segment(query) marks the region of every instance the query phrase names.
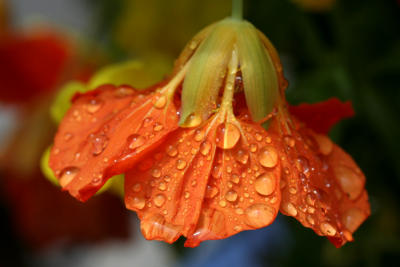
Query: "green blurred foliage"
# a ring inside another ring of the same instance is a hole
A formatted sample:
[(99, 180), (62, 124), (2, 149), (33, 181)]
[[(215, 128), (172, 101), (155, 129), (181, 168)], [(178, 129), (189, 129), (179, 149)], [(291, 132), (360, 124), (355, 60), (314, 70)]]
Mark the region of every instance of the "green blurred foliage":
[[(246, 0), (245, 5), (245, 17), (269, 37), (281, 55), (289, 85), (287, 96), (292, 105), (304, 102), (312, 103), (334, 97), (352, 101), (356, 112), (356, 117), (342, 122), (333, 129), (330, 137), (352, 155), (366, 175), (372, 210), (372, 215), (355, 234), (355, 241), (337, 249), (324, 238), (319, 237), (293, 219), (287, 218), (295, 241), (289, 254), (271, 259), (280, 266), (392, 266), (399, 262), (400, 248), (400, 215), (398, 208), (400, 201), (400, 158), (397, 154), (400, 149), (400, 125), (398, 117), (400, 113), (400, 91), (398, 80), (400, 76), (400, 3), (395, 0), (338, 0), (329, 11), (315, 13), (303, 9), (290, 0)], [(187, 1), (175, 0), (165, 1), (163, 6), (157, 5), (155, 0), (143, 1), (140, 6), (134, 1), (86, 0), (96, 4), (101, 20), (98, 32), (107, 45), (120, 56), (132, 55), (140, 57), (144, 53), (162, 53), (174, 56), (200, 28), (215, 20), (224, 18), (230, 11), (229, 1)], [(141, 15), (130, 18), (126, 7), (142, 9), (133, 13)], [(144, 49), (146, 43), (150, 45)]]

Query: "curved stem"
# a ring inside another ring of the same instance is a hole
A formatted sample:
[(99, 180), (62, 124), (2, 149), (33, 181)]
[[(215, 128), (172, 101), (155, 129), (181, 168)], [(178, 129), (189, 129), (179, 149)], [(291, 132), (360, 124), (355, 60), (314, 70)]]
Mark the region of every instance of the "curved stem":
[(243, 0), (232, 0), (232, 18), (240, 20), (244, 19), (243, 18)]

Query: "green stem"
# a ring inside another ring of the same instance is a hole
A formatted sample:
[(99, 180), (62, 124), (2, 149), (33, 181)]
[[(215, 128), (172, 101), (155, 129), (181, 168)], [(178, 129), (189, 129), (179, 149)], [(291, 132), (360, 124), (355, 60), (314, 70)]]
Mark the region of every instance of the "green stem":
[(243, 18), (243, 0), (232, 0), (232, 18), (240, 20), (244, 19)]

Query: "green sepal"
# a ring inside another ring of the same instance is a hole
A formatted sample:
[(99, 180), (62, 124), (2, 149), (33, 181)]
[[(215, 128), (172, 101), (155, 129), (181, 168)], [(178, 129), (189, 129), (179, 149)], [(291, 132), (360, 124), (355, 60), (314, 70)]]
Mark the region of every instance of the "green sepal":
[(231, 19), (225, 19), (215, 25), (209, 34), (200, 45), (190, 60), (189, 67), (183, 84), (182, 97), (182, 104), (181, 115), (179, 123), (180, 127), (190, 127), (195, 126), (208, 118), (210, 114), (215, 108), (217, 99), (225, 74), (225, 73), (231, 54), (226, 51), (232, 51), (235, 40), (235, 29), (231, 24), (237, 23)]
[(261, 40), (255, 27), (248, 22), (243, 22), (237, 26), (237, 42), (240, 65), (243, 80), (246, 102), (251, 114), (253, 121), (257, 122), (263, 120), (273, 109), (279, 94), (279, 87), (278, 76), (272, 59)]

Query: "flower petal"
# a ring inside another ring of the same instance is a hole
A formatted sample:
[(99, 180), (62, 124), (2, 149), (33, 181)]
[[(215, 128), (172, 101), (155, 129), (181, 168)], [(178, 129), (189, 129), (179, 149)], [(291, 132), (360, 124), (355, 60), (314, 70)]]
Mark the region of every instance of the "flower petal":
[(61, 186), (70, 192), (73, 196), (82, 201), (86, 200), (102, 187), (109, 177), (124, 172), (140, 159), (143, 154), (154, 147), (171, 131), (177, 128), (178, 118), (174, 104), (167, 101), (164, 90), (153, 92), (149, 90), (139, 92), (129, 87), (104, 86), (90, 92), (76, 95), (72, 100), (73, 104), (61, 123), (51, 152), (49, 164), (59, 179)]
[[(279, 210), (280, 200), (279, 181), (281, 169), (277, 150), (275, 146), (280, 143), (278, 135), (269, 135), (260, 125), (241, 122), (233, 124), (226, 123), (223, 129), (217, 131), (217, 143), (218, 147), (208, 183), (200, 218), (196, 228), (187, 239), (185, 246), (191, 247), (196, 246), (202, 241), (212, 239), (223, 239), (244, 230), (256, 229), (267, 226), (273, 222)], [(224, 140), (219, 140), (221, 136), (218, 132), (224, 132)]]
[(318, 133), (327, 134), (333, 126), (341, 120), (345, 118), (349, 118), (355, 115), (352, 106), (351, 101), (343, 102), (336, 98), (332, 98), (325, 101), (314, 104), (308, 104), (304, 103), (297, 106), (289, 106), (290, 113), (297, 117), (301, 121), (306, 124), (306, 126)]
[(167, 141), (153, 152), (134, 168), (126, 173), (125, 188), (125, 201), (127, 208), (136, 211), (141, 221), (141, 228), (145, 238), (150, 239), (162, 240), (171, 243), (178, 239), (180, 235), (186, 235), (194, 230), (199, 216), (215, 151), (215, 120), (211, 120), (204, 127), (197, 129), (185, 129), (181, 128), (167, 136)]
[[(367, 193), (364, 188), (365, 177), (350, 156), (333, 143), (327, 136), (316, 134), (312, 130), (305, 128), (297, 121), (293, 119), (294, 126), (291, 130), (291, 135), (284, 136), (285, 148), (281, 151), (282, 165), (282, 194), (281, 213), (294, 217), (306, 227), (312, 228), (319, 235), (326, 236), (338, 247), (349, 241), (353, 241), (352, 234), (370, 213)], [(270, 128), (277, 128), (276, 124)]]

